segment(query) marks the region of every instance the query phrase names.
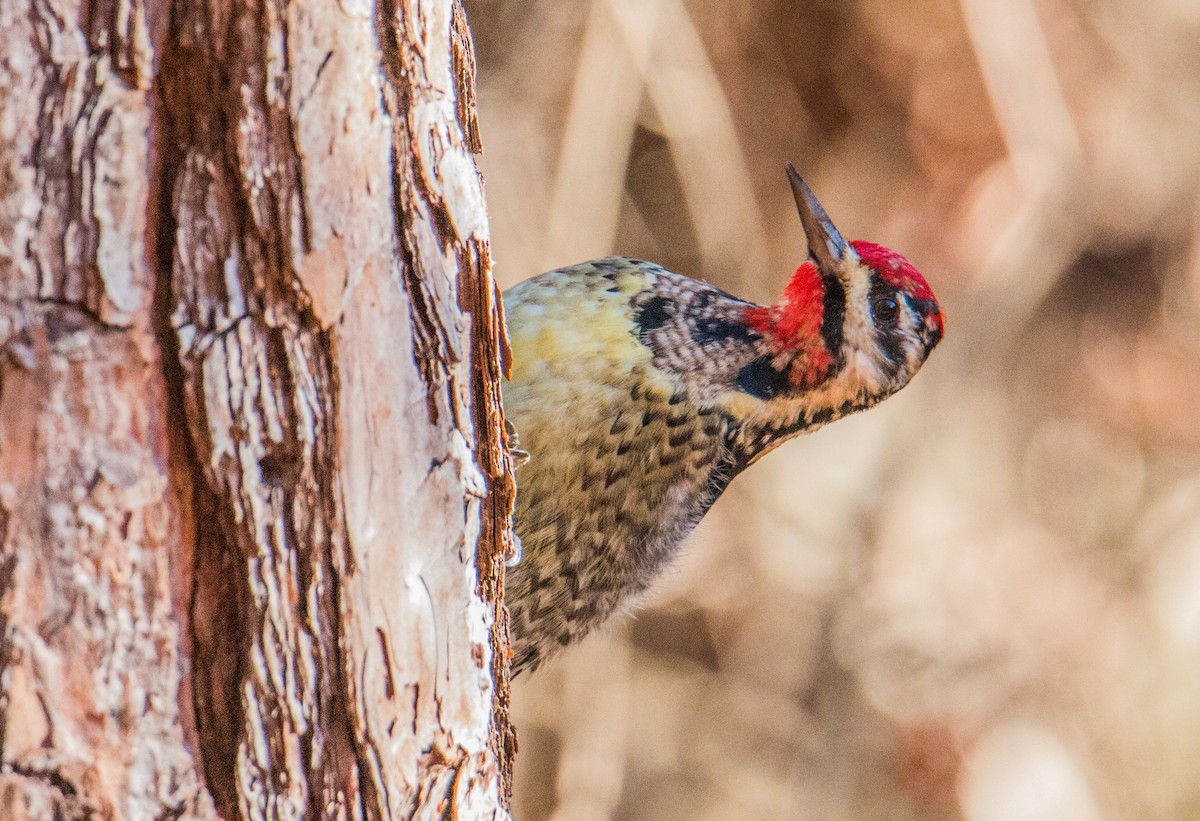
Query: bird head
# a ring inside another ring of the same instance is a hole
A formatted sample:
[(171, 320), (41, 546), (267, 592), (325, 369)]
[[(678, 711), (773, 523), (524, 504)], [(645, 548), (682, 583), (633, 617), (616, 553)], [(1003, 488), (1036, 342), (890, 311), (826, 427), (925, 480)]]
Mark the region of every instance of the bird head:
[(787, 170), (809, 248), (809, 259), (800, 265), (774, 306), (746, 306), (743, 320), (759, 337), (756, 354), (738, 371), (736, 395), (726, 395), (734, 415), (746, 423), (747, 435), (757, 431), (764, 446), (799, 430), (818, 426), (855, 411), (870, 407), (906, 385), (944, 334), (942, 312), (926, 280), (909, 261), (896, 252), (871, 242), (845, 241), (807, 184), (789, 163)]

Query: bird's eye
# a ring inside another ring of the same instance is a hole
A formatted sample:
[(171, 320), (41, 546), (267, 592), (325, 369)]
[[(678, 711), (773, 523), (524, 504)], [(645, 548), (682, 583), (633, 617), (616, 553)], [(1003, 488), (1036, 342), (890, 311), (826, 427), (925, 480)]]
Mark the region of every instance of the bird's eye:
[(897, 301), (891, 297), (882, 297), (873, 301), (872, 308), (872, 312), (876, 321), (883, 324), (892, 324), (896, 322), (899, 312), (899, 307)]

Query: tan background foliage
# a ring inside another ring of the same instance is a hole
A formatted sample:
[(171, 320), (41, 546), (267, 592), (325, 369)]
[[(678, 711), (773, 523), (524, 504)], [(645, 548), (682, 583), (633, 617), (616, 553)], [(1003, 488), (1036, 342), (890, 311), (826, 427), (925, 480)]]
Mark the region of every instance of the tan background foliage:
[(613, 252), (652, 259), (756, 301), (772, 300), (805, 252), (782, 166), (796, 162), (845, 234), (901, 249), (925, 273), (947, 309), (947, 338), (911, 387), (878, 409), (781, 448), (733, 484), (640, 614), (514, 687), (520, 739), (515, 812), (523, 821), (604, 819), (1194, 819), (1200, 816), (1200, 208), (1200, 4), (1192, 0), (960, 0), (723, 3), (719, 0), (468, 1), (479, 57), (480, 122), (498, 276), (505, 286), (552, 267)]

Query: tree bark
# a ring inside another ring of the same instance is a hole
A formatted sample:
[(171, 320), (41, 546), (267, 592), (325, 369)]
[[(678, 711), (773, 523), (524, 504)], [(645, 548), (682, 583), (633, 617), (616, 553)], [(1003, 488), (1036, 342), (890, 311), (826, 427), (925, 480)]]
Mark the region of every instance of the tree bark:
[(507, 641), (501, 590), (513, 490), (498, 398), (504, 346), (498, 294), (491, 278), (482, 187), (470, 153), (477, 150), (470, 37), (460, 8), (449, 0), (377, 3), (19, 0), (0, 9), (0, 315), (0, 685), (0, 817), (503, 818), (513, 736), (507, 724)]

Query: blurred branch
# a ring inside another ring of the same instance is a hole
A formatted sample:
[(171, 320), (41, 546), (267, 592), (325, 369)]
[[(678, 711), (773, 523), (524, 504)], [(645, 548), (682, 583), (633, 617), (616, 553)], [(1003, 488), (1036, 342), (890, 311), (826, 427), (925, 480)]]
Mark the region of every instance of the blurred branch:
[(967, 27), (998, 122), (1019, 178), (1028, 189), (1037, 190), (1050, 180), (1077, 172), (1082, 164), (1081, 142), (1073, 121), (1053, 63), (1048, 42), (1031, 0), (961, 0)]
[(589, 657), (563, 667), (562, 693), (566, 712), (574, 718), (579, 731), (564, 739), (557, 779), (557, 807), (552, 821), (601, 821), (614, 817), (622, 796), (629, 735), (634, 735), (624, 717), (629, 714), (630, 682), (630, 650), (626, 643), (611, 635), (603, 635), (590, 642), (593, 652)]
[(555, 178), (545, 247), (547, 268), (596, 255), (610, 249), (615, 236), (631, 146), (641, 101), (646, 96), (656, 111), (682, 181), (688, 209), (699, 240), (703, 270), (723, 269), (742, 274), (760, 269), (765, 255), (765, 232), (729, 103), (691, 16), (680, 0), (594, 0), (590, 9)]
[(661, 2), (632, 0), (593, 0), (584, 36), (553, 187), (542, 268), (546, 269), (598, 255), (610, 249), (615, 235), (628, 160), (648, 64), (652, 56)]
[(758, 209), (744, 153), (738, 138), (734, 117), (696, 26), (681, 0), (661, 0), (664, 22), (660, 30), (661, 49), (656, 50), (654, 67), (646, 79), (651, 98), (662, 120), (663, 130), (670, 144), (696, 231), (704, 271), (731, 269), (742, 277), (762, 270), (767, 242), (761, 214)]
[(978, 345), (969, 355), (985, 352), (995, 362), (1008, 361), (1011, 346), (1020, 338), (1018, 332), (1089, 239), (1092, 220), (1087, 198), (1081, 142), (1066, 101), (1051, 56), (1049, 44), (1031, 0), (1000, 2), (993, 0), (961, 0), (966, 25), (1021, 194), (1007, 221), (995, 229), (991, 252), (978, 274), (982, 286), (974, 316), (967, 319)]

